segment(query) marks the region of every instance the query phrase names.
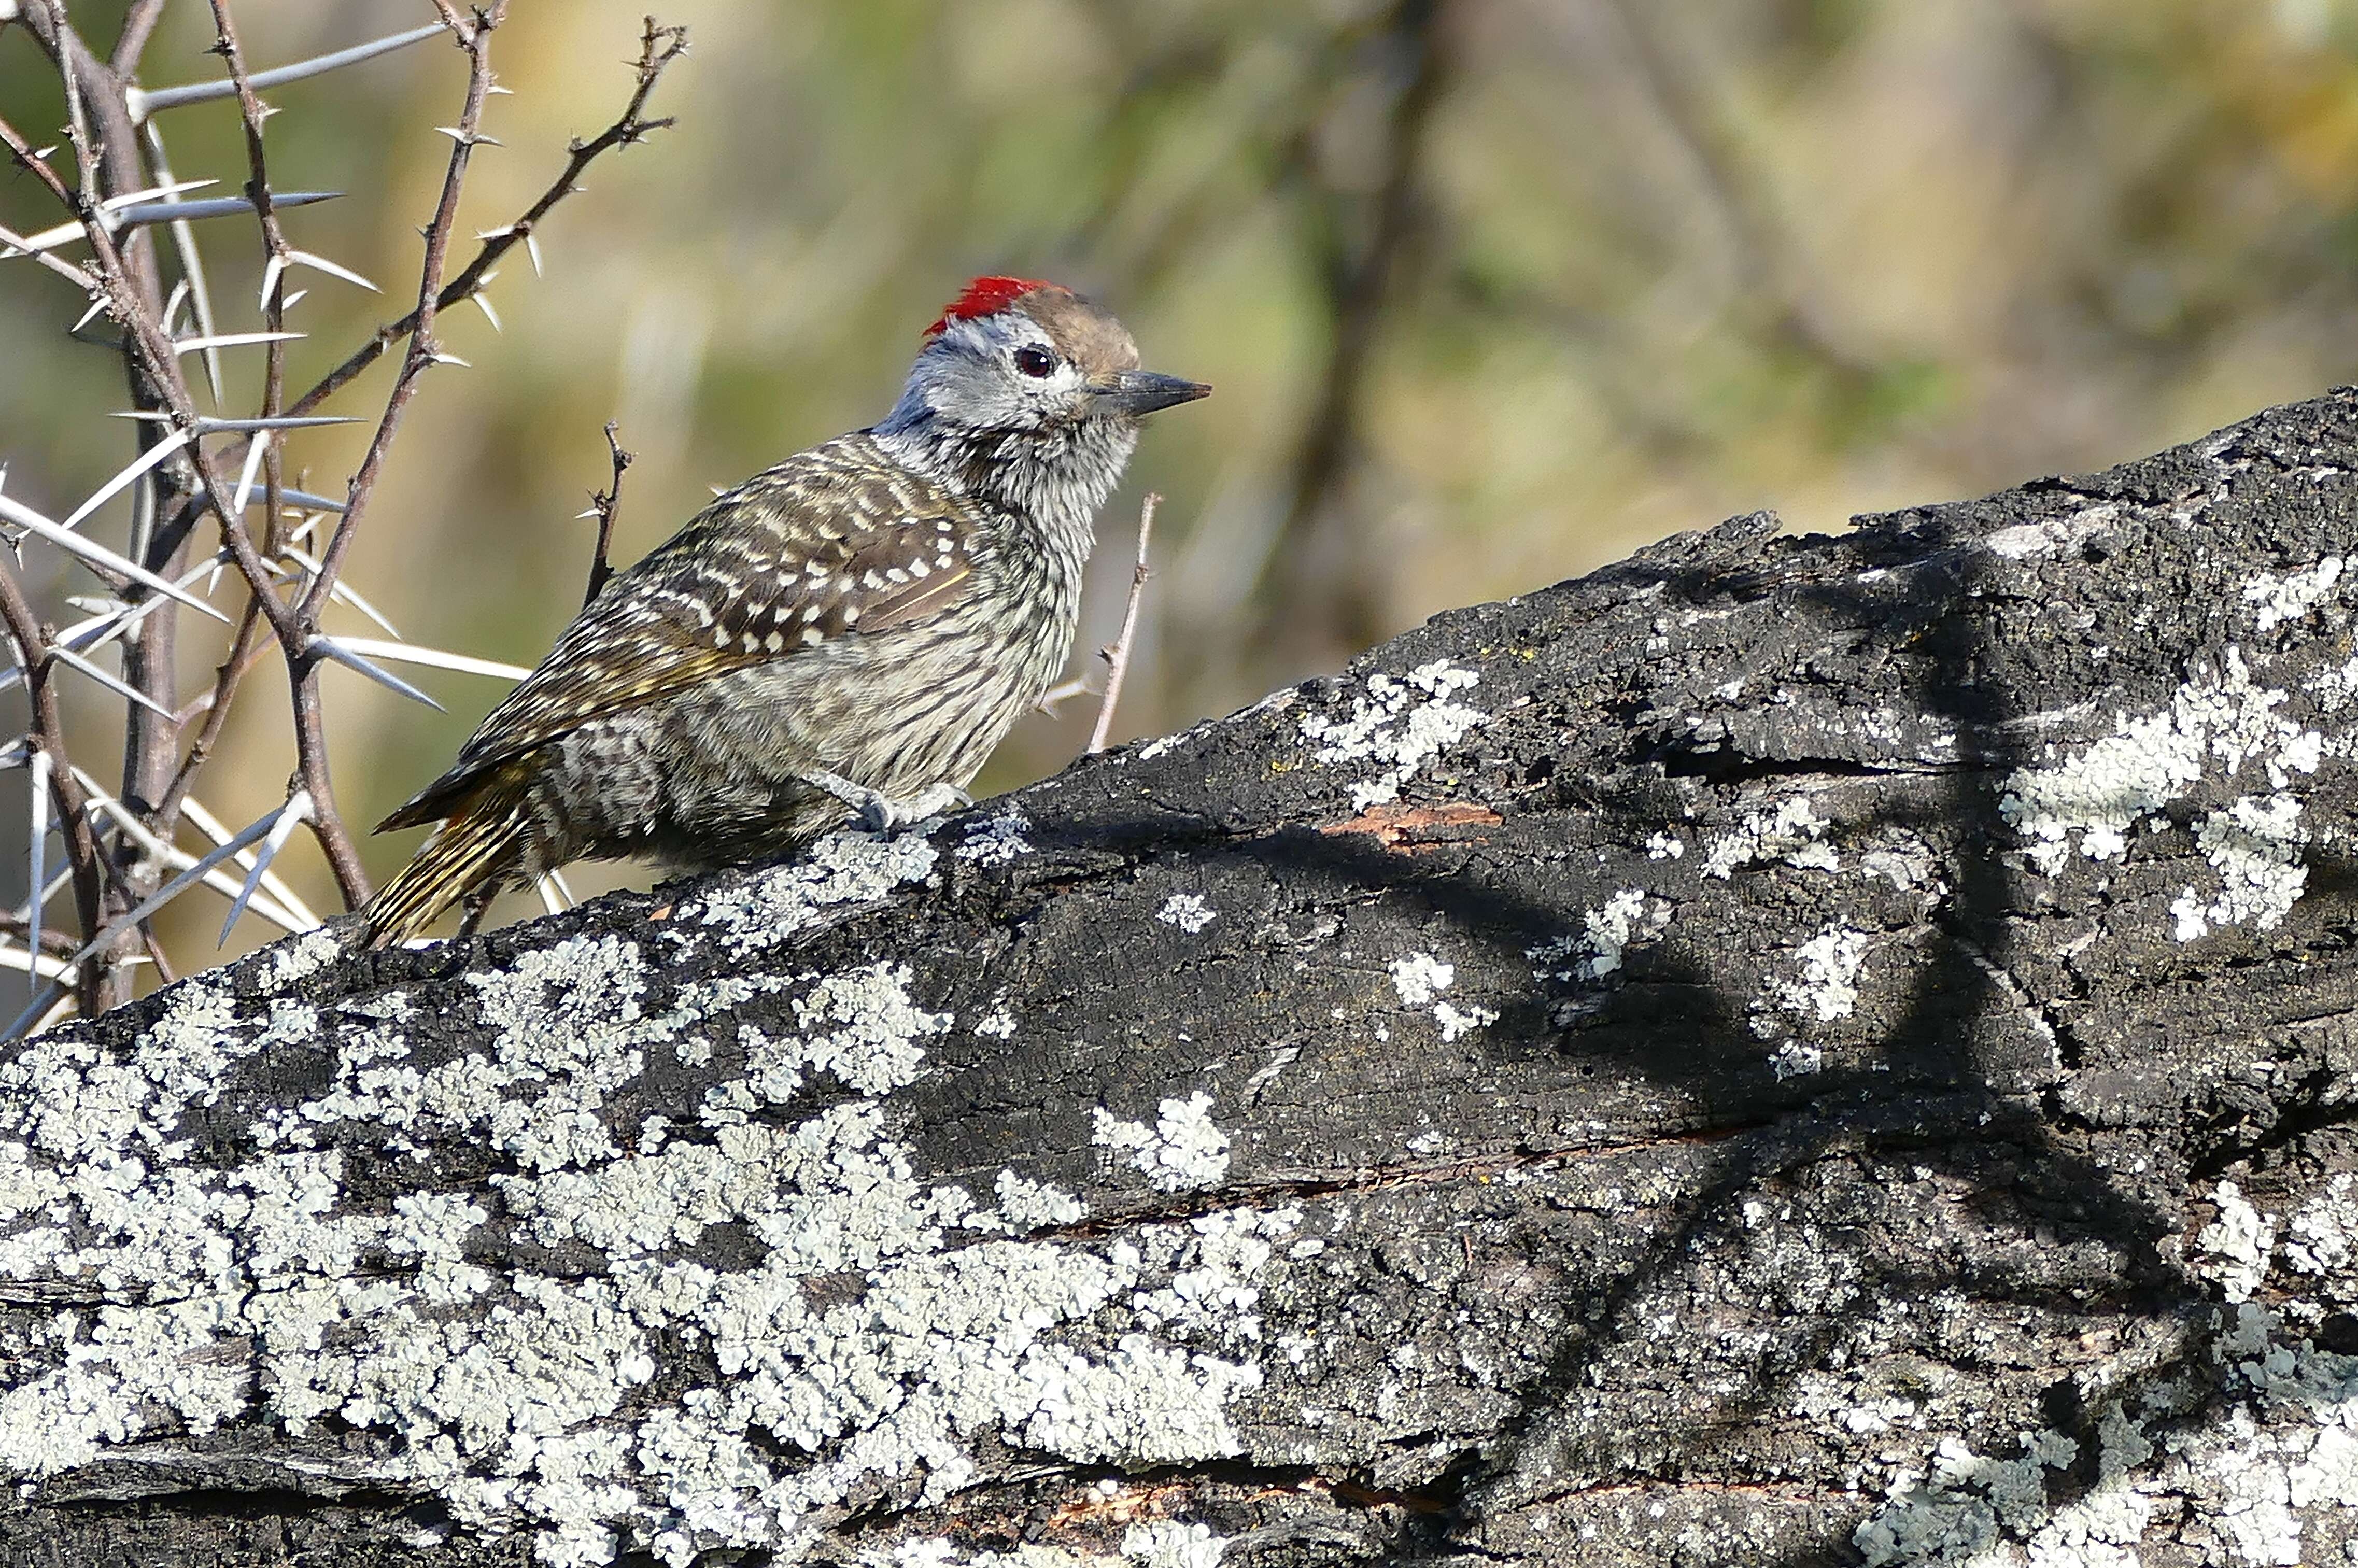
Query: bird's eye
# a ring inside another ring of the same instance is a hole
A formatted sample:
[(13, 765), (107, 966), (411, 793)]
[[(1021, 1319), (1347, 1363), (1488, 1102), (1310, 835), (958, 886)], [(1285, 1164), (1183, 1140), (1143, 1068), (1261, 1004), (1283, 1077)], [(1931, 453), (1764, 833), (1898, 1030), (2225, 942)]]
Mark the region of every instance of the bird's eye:
[(1017, 351), (1014, 356), (1015, 365), (1026, 375), (1035, 378), (1045, 378), (1055, 369), (1057, 362), (1054, 354), (1043, 348), (1027, 346)]

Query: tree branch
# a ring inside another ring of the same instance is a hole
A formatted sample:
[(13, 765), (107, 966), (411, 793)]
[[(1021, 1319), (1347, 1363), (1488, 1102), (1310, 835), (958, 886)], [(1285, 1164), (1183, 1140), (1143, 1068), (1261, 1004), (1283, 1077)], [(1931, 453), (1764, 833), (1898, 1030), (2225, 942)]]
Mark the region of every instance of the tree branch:
[(1148, 492), (1141, 503), (1136, 562), (1117, 640), (1103, 653), (1109, 666), (1107, 683), (1095, 725), (1084, 752), (1101, 752), (1106, 746), (1131, 653), (1145, 586), (1150, 575), (1148, 555), (1153, 521), (1163, 497)]
[(594, 600), (611, 576), (609, 556), (612, 532), (618, 514), (622, 478), (635, 457), (620, 448), (617, 438), (618, 421), (608, 421), (603, 431), (610, 451), (611, 472), (609, 489), (590, 494), (591, 509), (597, 524), (593, 557), (585, 589), (584, 606)]

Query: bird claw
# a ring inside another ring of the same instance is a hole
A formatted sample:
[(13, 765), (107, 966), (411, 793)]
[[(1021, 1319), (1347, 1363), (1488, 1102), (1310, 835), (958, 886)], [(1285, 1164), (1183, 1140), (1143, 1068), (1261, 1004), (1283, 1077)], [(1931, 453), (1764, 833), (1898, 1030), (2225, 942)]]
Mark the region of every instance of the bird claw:
[(884, 834), (904, 826), (932, 818), (972, 803), (972, 796), (960, 786), (939, 782), (915, 795), (898, 799), (825, 770), (812, 770), (802, 777), (851, 808), (865, 830)]
[(961, 787), (939, 782), (914, 796), (900, 800), (873, 792), (859, 810), (863, 824), (870, 831), (882, 833), (914, 823), (937, 817), (972, 803), (972, 796)]

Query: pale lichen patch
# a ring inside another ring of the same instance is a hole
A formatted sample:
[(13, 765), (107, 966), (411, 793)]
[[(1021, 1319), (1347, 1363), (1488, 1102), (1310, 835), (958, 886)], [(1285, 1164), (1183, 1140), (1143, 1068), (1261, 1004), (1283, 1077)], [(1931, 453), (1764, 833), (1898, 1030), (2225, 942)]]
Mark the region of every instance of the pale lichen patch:
[(1747, 812), (1740, 827), (1714, 838), (1706, 847), (1702, 870), (1705, 876), (1725, 881), (1737, 870), (1777, 860), (1803, 870), (1839, 870), (1839, 855), (1822, 838), (1829, 825), (1807, 796), (1795, 796), (1779, 801), (1771, 810)]
[(2242, 796), (2223, 811), (2208, 811), (2196, 827), (2196, 844), (2220, 877), (2220, 890), (2207, 901), (2191, 887), (2183, 890), (2170, 906), (2174, 938), (2181, 942), (2195, 940), (2218, 925), (2246, 924), (2264, 931), (2280, 924), (2306, 889), (2308, 871), (2301, 856), (2310, 836), (2300, 824), (2301, 801), (2288, 791), (2265, 797)]
[(1773, 983), (1770, 993), (1776, 1006), (1788, 1013), (1822, 1022), (1832, 1022), (1851, 1015), (1858, 999), (1857, 979), (1871, 942), (1867, 933), (1834, 925), (1800, 946), (1793, 954), (1795, 974)]
[(1003, 865), (1033, 850), (1026, 836), (1033, 824), (1020, 810), (1011, 809), (968, 826), (963, 841), (954, 852), (957, 859), (983, 865)]
[(2229, 648), (2222, 670), (2182, 685), (2165, 711), (2136, 717), (2117, 715), (2115, 732), (2067, 755), (2050, 747), (2043, 763), (2012, 773), (2003, 787), (1998, 812), (2028, 843), (2028, 859), (2045, 875), (2058, 875), (2075, 849), (2093, 860), (2119, 860), (2126, 855), (2128, 834), (2144, 819), (2186, 795), (2215, 760), (2231, 780), (2248, 763), (2257, 764), (2272, 791), (2286, 791), (2291, 775), (2315, 773), (2323, 753), (2323, 738), (2277, 715), (2288, 694), (2255, 685), (2238, 650)]
[(1496, 1010), (1480, 1004), (1470, 1004), (1461, 1009), (1446, 1000), (1434, 1004), (1433, 1011), (1444, 1043), (1453, 1043), (1462, 1035), (1496, 1022), (1499, 1015)]
[(1403, 784), (1430, 761), (1488, 718), (1483, 711), (1454, 700), (1456, 694), (1479, 685), (1479, 675), (1438, 660), (1409, 671), (1403, 678), (1379, 672), (1367, 676), (1367, 696), (1353, 697), (1350, 716), (1338, 719), (1314, 711), (1299, 719), (1300, 734), (1317, 744), (1313, 760), (1325, 764), (1376, 763), (1375, 774), (1350, 786), (1353, 810), (1359, 812), (1397, 798)]
[(1092, 1144), (1108, 1149), (1146, 1175), (1156, 1189), (1174, 1192), (1214, 1186), (1226, 1177), (1229, 1161), (1228, 1140), (1209, 1119), (1212, 1098), (1200, 1090), (1186, 1099), (1166, 1098), (1161, 1102), (1155, 1127), (1119, 1118), (1102, 1107), (1094, 1109)]
[(2212, 1192), (2218, 1216), (2198, 1232), (2193, 1241), (2199, 1269), (2218, 1281), (2227, 1301), (2239, 1303), (2249, 1299), (2264, 1278), (2276, 1236), (2276, 1221), (2245, 1200), (2237, 1183), (2223, 1180)]
[(1044, 1227), (1077, 1224), (1087, 1217), (1086, 1206), (1073, 1195), (1044, 1183), (1035, 1183), (1003, 1168), (995, 1178), (994, 1188), (999, 1216), (1008, 1227), (1019, 1231)]
[(1174, 893), (1168, 897), (1154, 916), (1158, 922), (1175, 926), (1187, 935), (1198, 934), (1217, 918), (1217, 914), (1199, 893)]
[(2343, 573), (2345, 559), (2338, 555), (2329, 555), (2309, 568), (2283, 575), (2259, 573), (2244, 586), (2243, 598), (2252, 607), (2255, 630), (2265, 634), (2277, 626), (2303, 616), (2330, 597)]
[[(138, 1043), (113, 1053), (68, 1030), (21, 1051), (0, 1112), (0, 1273), (137, 1291), (144, 1304), (56, 1313), (32, 1339), (0, 1404), (0, 1462), (14, 1477), (50, 1476), (157, 1433), (200, 1433), (231, 1418), (274, 1420), (298, 1435), (330, 1417), (385, 1445), (381, 1479), (437, 1495), (461, 1529), (533, 1530), (545, 1563), (602, 1563), (631, 1548), (681, 1565), (715, 1548), (765, 1548), (791, 1560), (814, 1540), (819, 1516), (863, 1488), (914, 1476), (933, 1499), (970, 1480), (981, 1437), (1081, 1462), (1184, 1463), (1237, 1452), (1226, 1409), (1260, 1373), (1219, 1347), (1255, 1345), (1260, 1245), (1214, 1235), (1150, 1260), (1122, 1242), (1013, 1238), (1085, 1218), (1071, 1194), (1002, 1170), (986, 1209), (962, 1185), (923, 1181), (882, 1097), (914, 1082), (951, 1018), (913, 1000), (908, 968), (882, 962), (831, 974), (673, 982), (632, 941), (580, 937), (516, 957), (506, 974), (468, 976), (484, 1044), (421, 1068), (396, 1022), (406, 1007), (275, 1008), (245, 1019), (222, 989), (182, 986)], [(240, 1063), (271, 1040), (330, 1040), (337, 1061), (319, 1098), (254, 1130), (265, 1152), (226, 1169), (182, 1165), (181, 1115), (219, 1097)], [(640, 1073), (652, 1048), (709, 1065), (685, 1038), (714, 1013), (786, 989), (791, 1027), (735, 1033), (743, 1070), (711, 1086), (734, 1114), (680, 1124), (651, 1116), (625, 1141), (608, 1126), (608, 1098)], [(341, 1140), (371, 1126), (391, 1140), (430, 1118), (507, 1152), (517, 1167), (492, 1179), (492, 1200), (422, 1189), (364, 1206), (347, 1191)], [(1171, 1100), (1130, 1150), (1165, 1191), (1220, 1179), (1228, 1148), (1201, 1096)], [(514, 1264), (495, 1273), (468, 1260), (486, 1226), (568, 1256), (565, 1278)], [(737, 1226), (757, 1260), (718, 1269), (687, 1255), (719, 1224)], [(869, 881), (796, 881), (784, 919)], [(651, 1394), (667, 1356), (710, 1357), (720, 1376), (701, 1366)], [(813, 1109), (803, 1098), (820, 1077), (853, 1097)], [(871, 841), (913, 875), (931, 861)], [(1141, 1323), (1140, 1298), (1153, 1297), (1159, 1329)], [(299, 1146), (331, 1127), (339, 1147)]]
[(1121, 1558), (1145, 1568), (1220, 1568), (1228, 1542), (1205, 1524), (1158, 1519), (1128, 1527), (1120, 1544)]
[(680, 916), (715, 928), (730, 953), (740, 956), (781, 943), (817, 922), (828, 908), (879, 901), (905, 884), (925, 881), (934, 871), (938, 853), (921, 831), (882, 835), (842, 830), (820, 839), (803, 857), (790, 864), (750, 875), (701, 897)]
[[(1650, 901), (1643, 889), (1627, 886), (1617, 891), (1602, 906), (1584, 912), (1582, 934), (1575, 937), (1561, 938), (1525, 951), (1539, 966), (1534, 978), (1595, 981), (1620, 970), (1628, 946), (1660, 935), (1671, 921), (1671, 908), (1666, 901)], [(1552, 967), (1577, 953), (1583, 956), (1569, 970)]]
[(1455, 967), (1428, 953), (1416, 951), (1389, 964), (1389, 971), (1400, 1002), (1408, 1007), (1422, 1007), (1450, 987), (1455, 979)]

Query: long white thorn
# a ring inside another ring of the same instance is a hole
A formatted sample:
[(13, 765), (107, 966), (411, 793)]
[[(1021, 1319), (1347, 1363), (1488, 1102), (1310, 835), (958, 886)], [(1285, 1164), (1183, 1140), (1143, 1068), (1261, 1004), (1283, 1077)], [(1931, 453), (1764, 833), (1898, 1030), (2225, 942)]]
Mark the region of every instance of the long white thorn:
[(230, 933), (293, 830), (311, 816), (313, 800), (308, 791), (298, 788), (286, 802), (254, 860), (252, 869), (233, 903), (217, 940), (217, 947), (225, 945)]
[(249, 444), (232, 501), (233, 511), (242, 517), (253, 491), (254, 481), (273, 438), (271, 431), (258, 432)]
[(172, 430), (144, 451), (81, 503), (59, 526), (71, 529), (121, 491), (154, 467), (169, 457), (192, 438), (189, 430)]
[[(445, 33), (445, 25), (438, 22), (340, 50), (249, 75), (248, 81), (256, 92), (361, 62)], [(224, 79), (143, 92), (135, 89), (129, 95), (132, 116), (140, 121), (163, 110), (235, 95), (235, 81)], [(15, 0), (0, 0), (13, 9)]]
[[(280, 492), (282, 506), (333, 514), (341, 514), (345, 509), (345, 503), (289, 487), (282, 487)], [(210, 496), (205, 496), (199, 499), (207, 509), (211, 510)], [(247, 505), (254, 504), (254, 497), (248, 497)]]
[(84, 559), (162, 593), (228, 626), (230, 618), (200, 599), (124, 557), (92, 541), (0, 493), (0, 521), (12, 523)]
[[(265, 869), (261, 881), (261, 887), (297, 925), (289, 929), (303, 930), (315, 928), (323, 922), (273, 870)], [(225, 842), (233, 836), (230, 830), (193, 795), (183, 802), (183, 813), (188, 820), (215, 844)], [(251, 868), (253, 858), (251, 851), (239, 851), (233, 859), (241, 868)]]
[(174, 180), (168, 178), (158, 185), (116, 195), (99, 203), (102, 212), (117, 212), (127, 207), (161, 200), (167, 200), (189, 191), (207, 188), (219, 183), (217, 179)]
[(349, 667), (394, 691), (440, 711), (447, 711), (440, 703), (420, 689), (384, 670), (348, 646), (345, 641), (324, 634), (314, 634), (306, 647), (306, 652), (319, 654)]
[[(110, 211), (104, 220), (110, 230), (153, 223), (181, 222), (251, 214), (257, 210), (250, 198), (240, 196), (205, 199), (192, 201), (169, 200), (143, 202)], [(345, 193), (334, 191), (293, 191), (271, 194), (273, 210), (290, 209), (339, 199)]]
[(336, 641), (342, 649), (366, 656), (448, 669), (459, 672), (521, 681), (533, 672), (523, 667), (406, 643), (341, 636)]
[(383, 293), (377, 286), (361, 275), (310, 252), (289, 249), (287, 258), (291, 264), (309, 267), (354, 284), (372, 292)]
[(134, 702), (149, 708), (168, 719), (175, 718), (172, 712), (136, 688), (62, 643), (51, 643), (49, 654), (51, 657)]
[(201, 435), (264, 430), (320, 427), (362, 422), (359, 416), (280, 416), (268, 417), (232, 418), (200, 417), (196, 423), (196, 431)]
[(209, 349), (302, 340), (308, 334), (289, 331), (256, 331), (238, 333), (218, 334), (175, 340), (173, 345), (176, 353), (182, 354)]

